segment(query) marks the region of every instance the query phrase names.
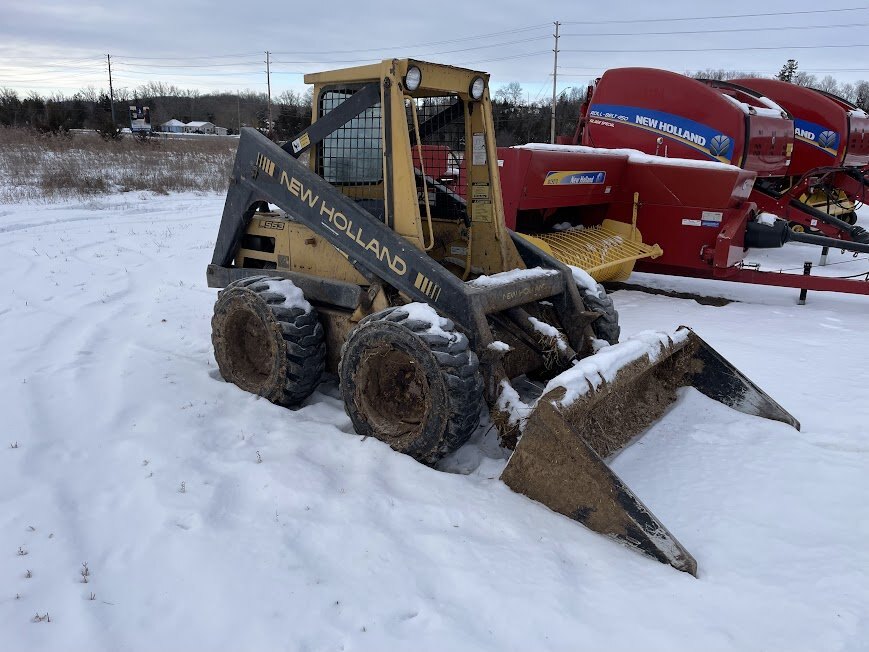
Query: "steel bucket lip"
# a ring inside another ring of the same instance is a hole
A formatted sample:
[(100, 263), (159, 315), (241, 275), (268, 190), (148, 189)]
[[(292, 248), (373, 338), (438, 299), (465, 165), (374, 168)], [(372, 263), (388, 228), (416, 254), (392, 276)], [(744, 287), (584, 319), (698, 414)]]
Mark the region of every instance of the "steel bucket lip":
[[(697, 562), (606, 462), (643, 435), (651, 424), (663, 416), (676, 399), (676, 388), (691, 385), (712, 399), (747, 414), (780, 421), (799, 430), (799, 422), (687, 326), (680, 326), (675, 332), (647, 331), (577, 362), (575, 366), (551, 380), (526, 417), (518, 443), (500, 477), (511, 488), (600, 533), (613, 537), (650, 557), (696, 576)], [(606, 367), (607, 360), (595, 359), (603, 352), (622, 365)]]

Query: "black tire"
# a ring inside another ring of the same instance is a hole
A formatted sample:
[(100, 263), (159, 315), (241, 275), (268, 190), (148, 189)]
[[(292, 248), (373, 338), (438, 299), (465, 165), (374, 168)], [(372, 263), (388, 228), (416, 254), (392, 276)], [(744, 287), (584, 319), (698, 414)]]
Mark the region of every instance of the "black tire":
[(431, 464), (464, 444), (478, 426), (483, 399), (483, 383), (477, 355), (471, 350), (467, 337), (456, 330), (451, 320), (442, 329), (446, 335), (430, 332), (429, 322), (411, 318), (408, 311), (399, 306), (366, 317), (350, 335), (342, 348), (339, 370), (340, 388), (346, 410), (358, 434), (374, 437), (389, 444), (394, 450), (407, 454), (424, 463)]
[(320, 382), (325, 363), (325, 342), (323, 328), (313, 307), (285, 306), (286, 293), (273, 285), (276, 280), (291, 283), (285, 279), (257, 276), (241, 279), (230, 284), (218, 296), (212, 320), (212, 340), (216, 360), (222, 377), (244, 390), (261, 396), (276, 404), (288, 407), (296, 407), (311, 394)]
[(598, 312), (602, 314), (591, 325), (595, 337), (606, 341), (610, 344), (618, 344), (620, 333), (619, 316), (614, 306), (612, 299), (607, 293), (604, 287), (598, 282), (596, 289), (599, 296), (582, 286), (577, 286), (587, 310)]
[(850, 234), (852, 241), (865, 244), (869, 244), (869, 233), (862, 227), (854, 225), (851, 230)]

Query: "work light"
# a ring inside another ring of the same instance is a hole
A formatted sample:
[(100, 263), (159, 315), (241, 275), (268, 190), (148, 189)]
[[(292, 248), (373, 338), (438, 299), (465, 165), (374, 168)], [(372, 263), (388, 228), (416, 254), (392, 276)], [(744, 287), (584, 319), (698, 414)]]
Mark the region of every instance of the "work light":
[(485, 82), (483, 78), (477, 75), (472, 81), (469, 91), (471, 96), (474, 100), (478, 101), (482, 98), (485, 87)]
[(419, 68), (415, 66), (411, 66), (407, 71), (404, 80), (406, 89), (412, 92), (419, 88), (421, 81), (421, 72)]

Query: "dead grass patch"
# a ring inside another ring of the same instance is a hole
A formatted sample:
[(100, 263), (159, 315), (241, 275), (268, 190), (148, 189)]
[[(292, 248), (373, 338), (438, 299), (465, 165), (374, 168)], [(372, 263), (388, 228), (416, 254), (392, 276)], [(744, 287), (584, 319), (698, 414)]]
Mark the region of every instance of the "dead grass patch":
[(22, 128), (0, 128), (0, 202), (90, 197), (95, 195), (131, 191), (150, 191), (163, 194), (181, 191), (225, 192), (237, 146), (237, 139), (221, 137), (173, 138), (154, 138), (144, 141), (128, 137), (113, 141), (102, 140), (97, 133), (45, 134)]

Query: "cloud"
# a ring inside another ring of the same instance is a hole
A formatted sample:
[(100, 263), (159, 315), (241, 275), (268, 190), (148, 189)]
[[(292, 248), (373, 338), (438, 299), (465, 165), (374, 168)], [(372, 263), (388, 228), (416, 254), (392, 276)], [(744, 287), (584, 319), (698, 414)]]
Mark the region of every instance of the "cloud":
[[(869, 19), (869, 10), (802, 14), (792, 12), (818, 10), (818, 3), (778, 1), (761, 5), (743, 0), (727, 3), (699, 4), (685, 0), (640, 4), (623, 0), (590, 5), (586, 3), (468, 0), (400, 5), (342, 0), (307, 4), (270, 0), (255, 3), (152, 0), (140, 3), (6, 0), (0, 30), (0, 85), (23, 90), (31, 88), (72, 90), (89, 84), (107, 87), (106, 53), (111, 53), (117, 84), (131, 88), (153, 79), (200, 90), (265, 89), (264, 50), (273, 52), (273, 92), (302, 88), (301, 73), (365, 63), (385, 58), (411, 56), (489, 71), (496, 87), (516, 80), (532, 98), (546, 98), (551, 91), (553, 20), (560, 20), (559, 88), (583, 85), (612, 66), (646, 65), (678, 71), (719, 68), (773, 74), (787, 58), (798, 58), (802, 70), (830, 73), (843, 82), (869, 77), (869, 68), (860, 70), (869, 48), (825, 47), (862, 43)], [(748, 13), (771, 13), (767, 16), (686, 20), (699, 15), (734, 15)]]

